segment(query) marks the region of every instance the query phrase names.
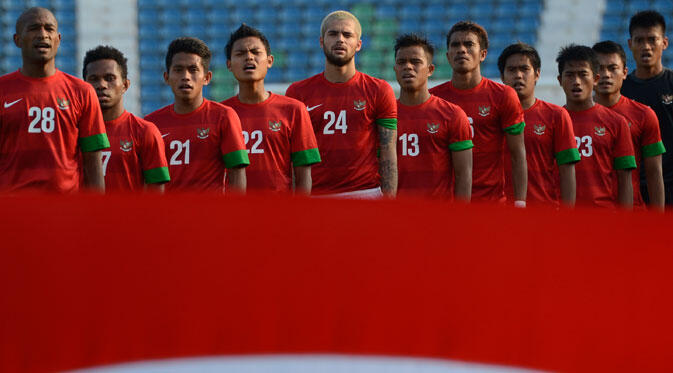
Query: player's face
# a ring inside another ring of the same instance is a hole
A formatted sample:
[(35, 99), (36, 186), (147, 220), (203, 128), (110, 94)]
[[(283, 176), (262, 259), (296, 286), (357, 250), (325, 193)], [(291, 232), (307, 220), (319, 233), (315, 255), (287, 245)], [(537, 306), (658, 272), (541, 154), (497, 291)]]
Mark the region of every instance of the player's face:
[(58, 28), (57, 21), (51, 13), (43, 10), (39, 10), (27, 16), (19, 33), (14, 34), (14, 41), (17, 47), (21, 48), (23, 58), (29, 61), (44, 63), (53, 60), (57, 53), (60, 44), (61, 36), (58, 32)]
[(191, 101), (196, 99), (202, 95), (203, 86), (209, 84), (212, 74), (210, 71), (205, 71), (201, 57), (193, 53), (178, 52), (173, 57), (169, 71), (164, 73), (164, 78), (166, 82), (171, 88), (175, 96), (176, 100)]
[(562, 74), (559, 77), (559, 81), (563, 89), (566, 96), (566, 101), (571, 102), (582, 103), (592, 99), (592, 93), (599, 76), (592, 71), (590, 63), (586, 61), (570, 61), (565, 64)]
[(596, 88), (596, 93), (607, 95), (619, 92), (627, 75), (627, 70), (618, 54), (614, 53), (610, 54), (606, 54), (598, 53), (597, 55), (599, 62), (599, 79)]
[(460, 73), (466, 73), (474, 71), (479, 67), (481, 62), (485, 59), (487, 52), (485, 49), (481, 49), (478, 37), (475, 33), (467, 31), (459, 31), (452, 34), (451, 37), (446, 55), (449, 63), (454, 71)]
[(628, 42), (629, 47), (631, 51), (638, 67), (652, 67), (660, 63), (663, 51), (668, 47), (668, 39), (663, 33), (661, 27), (657, 26), (646, 28), (635, 28)]
[(421, 46), (409, 46), (398, 50), (395, 62), (394, 69), (396, 73), (397, 80), (403, 90), (410, 91), (418, 91), (426, 86), (428, 78), (434, 72), (434, 66), (425, 51)]
[(337, 19), (328, 23), (325, 33), (320, 39), (321, 46), (329, 63), (336, 66), (344, 66), (348, 64), (352, 61), (355, 54), (361, 49), (362, 43), (361, 39), (355, 31), (355, 26), (353, 21), (349, 19)]
[(507, 58), (502, 77), (501, 76), (503, 83), (512, 87), (517, 93), (520, 100), (534, 96), (535, 92), (535, 86), (540, 76), (540, 70), (535, 70), (528, 56), (521, 54), (514, 54)]
[(103, 110), (117, 106), (121, 103), (123, 95), (129, 87), (130, 82), (122, 77), (121, 69), (116, 61), (109, 59), (104, 59), (89, 63), (86, 67), (87, 72), (86, 81), (92, 85), (95, 89), (100, 105)]
[(248, 81), (259, 81), (264, 79), (267, 73), (268, 68), (272, 67), (273, 61), (273, 56), (267, 54), (264, 44), (258, 37), (248, 37), (237, 40), (233, 45), (232, 48), (231, 60), (227, 61), (227, 66), (234, 75), (237, 80), (241, 82)]

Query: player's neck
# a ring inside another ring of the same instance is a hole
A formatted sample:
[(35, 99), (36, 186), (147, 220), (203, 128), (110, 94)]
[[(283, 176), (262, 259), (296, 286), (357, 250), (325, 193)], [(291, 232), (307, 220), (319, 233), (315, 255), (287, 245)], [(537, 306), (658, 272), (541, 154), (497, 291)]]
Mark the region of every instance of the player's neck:
[(577, 112), (587, 110), (591, 108), (595, 105), (593, 98), (589, 98), (588, 100), (580, 101), (566, 101), (566, 106), (567, 110), (573, 111)]
[(410, 106), (414, 106), (419, 105), (427, 101), (431, 96), (428, 89), (427, 85), (422, 89), (413, 91), (411, 90), (400, 90), (400, 101), (403, 105)]
[(33, 63), (24, 61), (21, 69), (21, 73), (25, 76), (36, 78), (42, 78), (51, 76), (56, 73), (55, 60), (51, 60), (45, 63)]
[(270, 94), (265, 90), (264, 83), (264, 79), (259, 81), (251, 82), (239, 82), (239, 91), (238, 98), (242, 103), (251, 104), (255, 104), (260, 103), (264, 101), (269, 98)]
[(174, 108), (173, 106), (174, 111), (178, 114), (189, 114), (197, 109), (203, 104), (204, 100), (203, 96), (199, 95), (198, 97), (192, 100), (187, 99), (183, 100), (177, 99), (174, 103)]
[(334, 83), (344, 83), (351, 79), (356, 74), (356, 70), (354, 60), (350, 60), (352, 61), (343, 66), (337, 66), (327, 62), (325, 67), (324, 76), (329, 82)]
[(124, 112), (123, 100), (122, 102), (121, 100), (118, 104), (110, 108), (100, 110), (102, 111), (104, 121), (107, 122), (112, 121), (120, 117)]
[(658, 63), (653, 66), (637, 66), (635, 72), (635, 76), (640, 79), (646, 80), (656, 76), (660, 74), (663, 70), (663, 66), (660, 60)]
[(469, 72), (463, 73), (457, 73), (454, 71), (451, 81), (454, 88), (464, 90), (471, 89), (477, 86), (482, 80), (482, 76), (478, 67), (474, 70)]
[(530, 95), (532, 96), (520, 98), (520, 102), (523, 109), (526, 110), (533, 106), (535, 104), (536, 100), (535, 96), (534, 95)]
[(602, 94), (596, 93), (595, 97), (594, 98), (595, 102), (599, 104), (607, 107), (611, 107), (618, 103), (621, 97), (621, 95), (619, 91), (617, 91), (617, 92), (609, 94)]

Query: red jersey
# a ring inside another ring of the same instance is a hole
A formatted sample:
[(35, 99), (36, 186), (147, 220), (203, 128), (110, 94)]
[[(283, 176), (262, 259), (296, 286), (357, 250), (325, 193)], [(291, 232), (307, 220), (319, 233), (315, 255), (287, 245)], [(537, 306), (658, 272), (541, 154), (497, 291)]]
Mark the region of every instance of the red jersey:
[(241, 121), (244, 138), (251, 163), (246, 169), (247, 189), (253, 189), (280, 192), (292, 192), (292, 166), (307, 166), (320, 162), (320, 157), (308, 112), (303, 104), (295, 99), (271, 93), (265, 101), (257, 104), (244, 104), (235, 96), (221, 103), (231, 107), (236, 111)]
[(454, 172), (451, 153), (472, 148), (470, 124), (464, 112), (457, 106), (435, 96), (431, 96), (428, 100), (420, 105), (412, 106), (403, 105), (398, 99), (398, 141), (397, 145), (398, 163), (398, 196), (419, 196), (438, 197), (453, 199), (454, 189)]
[(185, 190), (196, 191), (223, 191), (225, 168), (232, 168), (244, 166), (249, 164), (239, 119), (235, 111), (231, 108), (209, 100), (204, 99), (202, 105), (191, 113), (185, 114), (179, 114), (174, 112), (173, 103), (148, 115), (144, 118), (154, 123), (162, 134), (165, 144), (166, 154), (168, 158), (171, 181), (165, 185), (167, 191)]
[(145, 184), (164, 183), (170, 181), (163, 140), (159, 131), (155, 125), (128, 112), (124, 111), (122, 115), (114, 120), (105, 122), (108, 137), (111, 143), (111, 148), (107, 151), (102, 151), (103, 171), (105, 178), (106, 191), (142, 191)]
[(0, 100), (2, 104), (0, 108), (0, 191), (15, 191), (25, 189), (36, 189), (60, 192), (73, 192), (78, 190), (82, 177), (80, 152), (88, 152), (97, 151), (109, 147), (99, 102), (92, 86), (77, 78), (57, 70), (54, 75), (44, 78), (33, 78), (25, 76), (18, 71), (0, 77)]
[(637, 168), (632, 174), (633, 187), (634, 191), (634, 206), (644, 208), (645, 206), (640, 190), (640, 168), (642, 164), (642, 158), (656, 156), (664, 153), (665, 149), (661, 137), (658, 118), (651, 108), (628, 98), (622, 95), (618, 102), (610, 108), (625, 117), (628, 121), (633, 144)]
[[(550, 204), (558, 206), (560, 202), (560, 181), (558, 165), (578, 162), (580, 158), (570, 117), (565, 108), (537, 99), (531, 108), (524, 110), (525, 127), (524, 132), (528, 178), (527, 193), (527, 202), (531, 204)], [(508, 198), (513, 200), (513, 190), (511, 182), (511, 157), (506, 153), (505, 165), (507, 182), (506, 186)]]
[(484, 77), (481, 81), (475, 88), (463, 90), (455, 88), (450, 81), (433, 88), (429, 91), (435, 95), (459, 106), (467, 115), (472, 126), (474, 147), (473, 154), (473, 172), (472, 195), (473, 200), (505, 202), (505, 183), (504, 170), (505, 132), (514, 135), (522, 133), (525, 125), (523, 112), (517, 94), (511, 87), (494, 82)]
[(624, 117), (596, 103), (592, 108), (581, 111), (568, 111), (573, 123), (576, 142), (581, 156), (581, 161), (576, 164), (576, 195), (578, 204), (591, 205), (611, 208), (616, 207), (618, 192), (618, 183), (616, 170), (636, 168), (634, 152), (627, 121)]
[(360, 72), (356, 73), (350, 80), (344, 83), (331, 83), (321, 73), (305, 80), (293, 83), (287, 90), (287, 96), (295, 98), (307, 105), (319, 149), (322, 162), (312, 167), (313, 194), (327, 194), (347, 192), (375, 188), (380, 186), (377, 155), (378, 141), (378, 126), (396, 129), (397, 113), (395, 94), (388, 83)]

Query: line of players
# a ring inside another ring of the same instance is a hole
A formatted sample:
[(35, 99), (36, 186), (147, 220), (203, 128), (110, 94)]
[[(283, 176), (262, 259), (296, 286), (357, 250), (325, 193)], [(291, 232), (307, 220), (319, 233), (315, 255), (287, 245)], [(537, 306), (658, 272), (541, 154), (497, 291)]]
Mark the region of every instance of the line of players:
[[(488, 33), (473, 22), (458, 22), (447, 34), (447, 58), (454, 71), (452, 80), (428, 91), (427, 81), (434, 71), (432, 44), (413, 33), (396, 39), (394, 68), (402, 91), (397, 102), (389, 84), (355, 70), (354, 57), (362, 46), (360, 25), (356, 17), (345, 11), (332, 12), (322, 21), (320, 43), (326, 57), (325, 72), (291, 85), (284, 96), (273, 94), (264, 89), (264, 78), (273, 61), (268, 41), (261, 32), (244, 24), (232, 34), (226, 48), (227, 66), (239, 82), (239, 94), (219, 104), (203, 98), (202, 90), (211, 80), (209, 65), (211, 54), (204, 42), (194, 38), (178, 38), (169, 45), (164, 79), (174, 92), (175, 102), (141, 119), (125, 111), (122, 96), (129, 86), (125, 57), (115, 48), (101, 46), (86, 53), (83, 74), (95, 91), (55, 69), (54, 59), (60, 39), (55, 18), (46, 8), (31, 8), (18, 18), (14, 41), (22, 50), (23, 68), (1, 78), (3, 107), (0, 117), (0, 188), (9, 191), (32, 188), (66, 191), (76, 190), (82, 177), (83, 185), (102, 190), (135, 190), (145, 188), (180, 190), (222, 190), (225, 179), (227, 191), (238, 192), (255, 189), (323, 195), (371, 198), (396, 194), (497, 202), (512, 201), (519, 207), (531, 203), (574, 205), (575, 201), (605, 207), (643, 205), (636, 166), (644, 165), (650, 205), (663, 209), (665, 191), (662, 179), (661, 155), (664, 151), (655, 113), (647, 107), (630, 100), (618, 93), (626, 76), (625, 53), (617, 43), (603, 42), (591, 47), (572, 45), (562, 49), (558, 56), (559, 80), (567, 99), (566, 109), (535, 99), (535, 86), (540, 74), (540, 59), (534, 48), (520, 43), (508, 46), (497, 60), (504, 86), (481, 76), (480, 67), (488, 52)], [(638, 62), (658, 62), (661, 71), (661, 52), (667, 45), (664, 19), (655, 12), (643, 12), (631, 19), (631, 31), (634, 55), (639, 42), (646, 51)], [(83, 177), (77, 175), (81, 164)]]

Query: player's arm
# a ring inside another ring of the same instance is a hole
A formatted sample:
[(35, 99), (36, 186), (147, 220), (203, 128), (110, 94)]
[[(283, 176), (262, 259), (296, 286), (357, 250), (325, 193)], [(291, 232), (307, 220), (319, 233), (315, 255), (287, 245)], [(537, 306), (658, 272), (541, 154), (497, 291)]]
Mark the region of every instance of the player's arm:
[(311, 167), (310, 165), (306, 166), (294, 166), (295, 188), (295, 195), (301, 195), (306, 196), (310, 195), (312, 186)]
[(397, 158), (396, 139), (396, 129), (394, 129), (378, 125), (380, 155), (379, 160), (379, 172), (381, 180), (381, 188), (384, 195), (389, 197), (393, 197), (397, 194), (398, 180)]
[(645, 173), (649, 198), (649, 206), (653, 209), (664, 211), (665, 199), (664, 185), (662, 171), (662, 157), (659, 153), (659, 155), (648, 157), (643, 157), (643, 166)]
[(468, 202), (471, 200), (472, 180), (472, 167), (473, 163), (472, 152), (472, 148), (460, 151), (453, 151), (451, 155), (455, 178), (454, 195), (455, 199), (461, 201)]
[(526, 155), (524, 141), (524, 134), (523, 132), (516, 134), (506, 133), (506, 138), (507, 146), (511, 156), (512, 170), (512, 182), (515, 201), (526, 201), (527, 189), (527, 170)]
[(227, 171), (228, 186), (227, 191), (236, 194), (245, 194), (247, 186), (247, 182), (245, 170), (244, 165), (243, 167), (229, 168)]
[(146, 190), (147, 191), (153, 193), (163, 194), (165, 190), (165, 185), (163, 184), (154, 183), (152, 184), (146, 184), (145, 188)]
[(633, 205), (633, 191), (631, 169), (617, 169), (618, 183), (618, 204), (625, 208), (631, 209)]
[(102, 154), (100, 150), (98, 151), (82, 152), (83, 180), (84, 187), (90, 190), (105, 193), (105, 185), (102, 167)]
[(567, 164), (561, 164), (557, 167), (559, 167), (560, 184), (561, 202), (565, 205), (571, 207), (575, 205), (576, 199), (576, 188), (575, 163), (569, 163)]

